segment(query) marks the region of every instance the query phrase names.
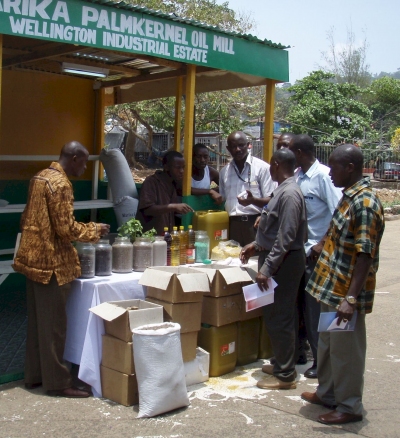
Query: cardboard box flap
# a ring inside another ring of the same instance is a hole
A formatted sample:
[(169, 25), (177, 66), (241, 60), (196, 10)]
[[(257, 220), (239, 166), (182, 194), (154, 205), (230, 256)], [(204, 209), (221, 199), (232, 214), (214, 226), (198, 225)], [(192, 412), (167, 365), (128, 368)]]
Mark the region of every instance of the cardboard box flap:
[(181, 285), (183, 292), (210, 292), (208, 277), (202, 273), (192, 273), (189, 275), (186, 274), (182, 275), (177, 275), (177, 279), (178, 279)]
[(196, 269), (196, 271), (205, 273), (206, 274), (208, 278), (210, 283), (212, 283), (216, 274), (217, 271), (214, 269), (202, 267), (197, 267), (197, 266), (193, 269)]
[(157, 268), (157, 272), (149, 268), (145, 270), (138, 283), (141, 285), (158, 288), (159, 289), (166, 290), (168, 287), (172, 277), (173, 277), (174, 273), (165, 271)]
[(105, 302), (95, 307), (89, 309), (89, 312), (90, 311), (96, 315), (107, 321), (112, 321), (126, 312), (126, 309), (115, 305), (108, 302)]
[(233, 267), (229, 269), (222, 269), (219, 271), (222, 276), (226, 282), (228, 284), (226, 285), (242, 282), (251, 282), (252, 278), (251, 277), (247, 271), (239, 267)]

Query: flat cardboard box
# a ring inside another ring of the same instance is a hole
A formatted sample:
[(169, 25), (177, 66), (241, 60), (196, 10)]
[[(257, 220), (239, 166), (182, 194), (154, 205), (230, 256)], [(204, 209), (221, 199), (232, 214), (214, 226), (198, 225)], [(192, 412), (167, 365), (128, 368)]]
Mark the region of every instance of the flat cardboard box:
[(101, 373), (102, 396), (113, 401), (125, 406), (131, 406), (139, 403), (139, 396), (136, 375), (132, 374), (130, 375), (124, 374), (101, 365), (100, 369)]
[(133, 356), (133, 346), (132, 342), (125, 342), (115, 337), (104, 334), (102, 337), (102, 365), (106, 367), (128, 375), (135, 374), (135, 370)]
[(181, 333), (180, 336), (181, 346), (182, 352), (183, 362), (188, 362), (194, 360), (196, 356), (197, 340), (198, 331), (194, 331), (194, 332), (185, 333)]
[(252, 283), (252, 279), (247, 270), (237, 266), (223, 266), (216, 264), (215, 264), (193, 268), (201, 272), (206, 273), (209, 279), (210, 285), (210, 292), (203, 295), (206, 296), (221, 297), (224, 296), (235, 295), (241, 293), (243, 287)]
[(164, 307), (164, 321), (168, 322), (172, 322), (179, 323), (181, 327), (181, 333), (186, 333), (190, 332), (199, 331), (201, 326), (202, 302), (190, 303), (172, 303), (166, 302), (152, 298), (146, 298), (146, 302), (147, 301)]
[(258, 317), (263, 315), (262, 308), (256, 309), (246, 313), (246, 305), (243, 293), (238, 294), (221, 297), (212, 297), (210, 296), (204, 297), (202, 309), (201, 322), (207, 324), (218, 327), (235, 322), (242, 321)]
[(196, 355), (195, 359), (189, 362), (184, 363), (185, 376), (186, 386), (197, 384), (208, 381), (209, 379), (210, 358), (210, 354), (206, 351), (201, 348), (202, 347), (197, 347), (196, 351)]
[(209, 292), (209, 283), (207, 275), (194, 269), (181, 266), (176, 267), (156, 267), (146, 269), (138, 283), (147, 287), (147, 292), (146, 297), (153, 298), (167, 302), (173, 303), (196, 302), (202, 302), (204, 292)]
[[(132, 300), (125, 300), (103, 303), (95, 307), (88, 309), (92, 312), (104, 320), (105, 332), (110, 335), (127, 342), (132, 342), (132, 330), (137, 327), (143, 325), (163, 322), (163, 310), (161, 306), (138, 299)], [(131, 307), (137, 307), (137, 310), (126, 310)]]

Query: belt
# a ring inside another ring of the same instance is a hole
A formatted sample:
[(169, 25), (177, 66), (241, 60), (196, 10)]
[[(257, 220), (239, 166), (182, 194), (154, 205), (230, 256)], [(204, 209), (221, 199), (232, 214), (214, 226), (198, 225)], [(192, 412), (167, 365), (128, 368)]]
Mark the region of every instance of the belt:
[(255, 215), (246, 215), (234, 216), (230, 216), (229, 219), (233, 221), (239, 221), (244, 222), (254, 220), (260, 215), (257, 214)]

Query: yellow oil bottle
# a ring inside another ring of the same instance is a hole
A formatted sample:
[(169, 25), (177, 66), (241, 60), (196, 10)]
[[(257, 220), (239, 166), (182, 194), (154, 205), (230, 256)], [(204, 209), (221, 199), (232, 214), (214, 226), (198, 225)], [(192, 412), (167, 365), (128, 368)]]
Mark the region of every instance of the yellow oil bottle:
[(237, 357), (236, 345), (237, 343), (237, 323), (232, 323), (224, 326), (216, 327), (205, 324), (202, 324), (198, 339), (198, 345), (210, 354), (210, 362), (209, 377), (217, 377), (228, 373), (234, 371), (236, 365)]

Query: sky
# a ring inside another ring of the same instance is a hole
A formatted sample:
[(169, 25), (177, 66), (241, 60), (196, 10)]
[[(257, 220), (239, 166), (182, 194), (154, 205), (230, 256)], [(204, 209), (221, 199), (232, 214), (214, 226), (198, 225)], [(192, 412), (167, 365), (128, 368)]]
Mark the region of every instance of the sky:
[[(370, 67), (370, 72), (374, 74), (383, 71), (391, 73), (396, 72), (400, 67), (400, 0), (340, 0), (333, 1), (321, 0), (227, 0), (229, 7), (234, 10), (249, 13), (256, 24), (256, 29), (250, 33), (261, 39), (268, 39), (275, 43), (280, 43), (289, 47), (289, 80), (292, 84), (325, 64), (321, 53), (328, 50), (327, 30), (334, 28), (335, 45), (345, 45), (347, 38), (347, 30), (351, 28), (355, 36), (356, 42), (361, 43), (365, 36), (368, 44), (366, 60)], [(222, 4), (224, 0), (217, 0), (217, 3)]]

